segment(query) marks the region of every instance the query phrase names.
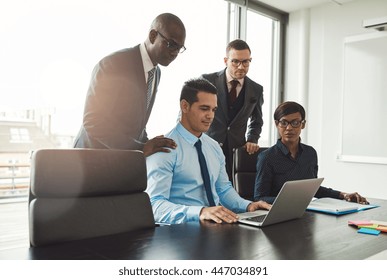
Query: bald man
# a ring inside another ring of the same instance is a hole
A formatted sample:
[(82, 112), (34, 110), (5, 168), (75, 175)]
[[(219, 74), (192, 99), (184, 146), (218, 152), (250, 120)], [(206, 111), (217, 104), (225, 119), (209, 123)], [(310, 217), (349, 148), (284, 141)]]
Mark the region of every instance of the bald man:
[(157, 16), (153, 21), (145, 41), (136, 46), (118, 51), (103, 58), (95, 67), (93, 71), (87, 95), (84, 109), (83, 122), (74, 143), (75, 148), (113, 149), (132, 150), (143, 150), (145, 157), (157, 152), (169, 152), (170, 148), (174, 149), (176, 145), (174, 141), (163, 136), (158, 136), (149, 140), (146, 131), (146, 127), (154, 102), (156, 95), (161, 73), (158, 65), (167, 66), (181, 53), (186, 50), (184, 46), (186, 33), (184, 24), (177, 16), (169, 13), (165, 13)]

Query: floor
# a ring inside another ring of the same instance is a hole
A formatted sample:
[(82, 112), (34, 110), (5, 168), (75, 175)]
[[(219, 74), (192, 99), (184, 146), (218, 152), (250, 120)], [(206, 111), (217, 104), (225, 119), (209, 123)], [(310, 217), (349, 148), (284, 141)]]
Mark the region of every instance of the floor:
[(16, 199), (0, 199), (0, 250), (13, 249), (11, 248), (28, 247), (29, 245), (28, 222), (28, 205), (27, 198), (20, 198)]

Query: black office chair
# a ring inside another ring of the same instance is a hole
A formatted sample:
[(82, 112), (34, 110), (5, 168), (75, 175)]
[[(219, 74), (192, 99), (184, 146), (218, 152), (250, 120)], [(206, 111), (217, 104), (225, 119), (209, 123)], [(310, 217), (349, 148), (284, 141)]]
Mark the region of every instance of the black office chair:
[(251, 155), (247, 153), (246, 149), (244, 147), (240, 147), (233, 150), (233, 166), (232, 175), (233, 183), (234, 187), (241, 197), (249, 200), (253, 200), (254, 194), (254, 188), (256, 173), (256, 166), (258, 154), (263, 151), (267, 149), (267, 147), (260, 147), (259, 151)]
[(33, 152), (31, 167), (31, 184), (29, 208), (30, 238), (30, 244), (34, 247), (63, 242), (115, 234), (148, 228), (153, 228), (155, 224), (149, 197), (145, 191), (147, 183), (145, 159), (142, 152), (138, 151), (79, 149), (43, 149)]

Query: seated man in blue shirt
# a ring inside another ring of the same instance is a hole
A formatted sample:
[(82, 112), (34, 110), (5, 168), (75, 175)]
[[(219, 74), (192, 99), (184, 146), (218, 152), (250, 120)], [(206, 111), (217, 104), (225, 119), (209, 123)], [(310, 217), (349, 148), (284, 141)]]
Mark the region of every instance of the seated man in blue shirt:
[[(273, 203), (280, 190), (286, 181), (295, 180), (317, 178), (318, 168), (317, 154), (314, 148), (301, 143), (300, 133), (305, 126), (305, 109), (298, 103), (289, 101), (279, 105), (274, 113), (274, 119), (280, 138), (275, 145), (259, 154), (257, 162), (257, 172), (254, 193), (254, 200), (263, 200), (269, 203)], [(363, 204), (368, 204), (367, 199), (356, 193), (346, 193), (321, 186), (316, 193), (315, 197), (319, 198), (324, 197), (329, 197), (338, 199), (342, 199)]]
[[(172, 131), (165, 135), (176, 142), (177, 148), (169, 153), (156, 153), (146, 158), (148, 178), (148, 186), (146, 192), (149, 194), (156, 222), (173, 224), (204, 220), (211, 220), (217, 223), (233, 223), (238, 221), (237, 213), (262, 209), (270, 209), (270, 205), (263, 201), (253, 202), (241, 198), (235, 190), (229, 180), (225, 167), (225, 158), (221, 148), (217, 142), (204, 133), (208, 130), (213, 120), (217, 106), (217, 90), (214, 85), (205, 79), (200, 78), (187, 81), (182, 88), (180, 99), (181, 119)], [(207, 198), (204, 181), (198, 157), (199, 153), (195, 145), (200, 140), (209, 175), (209, 197)]]

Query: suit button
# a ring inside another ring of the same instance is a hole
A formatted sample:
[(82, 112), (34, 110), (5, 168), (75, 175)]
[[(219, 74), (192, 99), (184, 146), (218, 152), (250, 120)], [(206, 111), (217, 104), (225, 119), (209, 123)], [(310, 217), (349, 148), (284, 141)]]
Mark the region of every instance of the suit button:
[(223, 145), (223, 143), (219, 143), (220, 147), (224, 146)]
[(228, 132), (231, 128), (229, 127), (227, 127)]

